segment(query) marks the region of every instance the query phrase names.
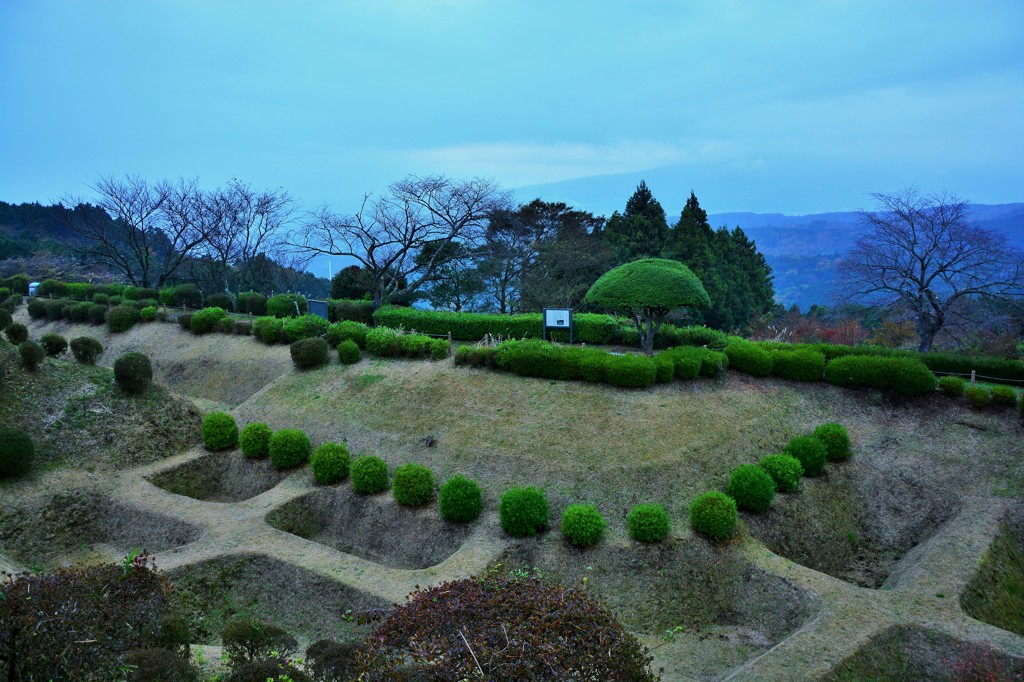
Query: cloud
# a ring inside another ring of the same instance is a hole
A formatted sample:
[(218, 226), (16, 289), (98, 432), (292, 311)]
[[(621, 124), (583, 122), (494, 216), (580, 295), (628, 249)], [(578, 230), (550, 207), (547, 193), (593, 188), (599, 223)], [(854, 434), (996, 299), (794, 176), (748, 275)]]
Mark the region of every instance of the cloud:
[(650, 140), (622, 140), (612, 144), (508, 142), (484, 142), (414, 150), (401, 153), (406, 163), (418, 173), (440, 172), (456, 176), (478, 176), (494, 178), (503, 184), (512, 187), (562, 181), (575, 178), (637, 171), (662, 166), (695, 162), (722, 153), (723, 145), (710, 142), (697, 144), (688, 149), (678, 145)]

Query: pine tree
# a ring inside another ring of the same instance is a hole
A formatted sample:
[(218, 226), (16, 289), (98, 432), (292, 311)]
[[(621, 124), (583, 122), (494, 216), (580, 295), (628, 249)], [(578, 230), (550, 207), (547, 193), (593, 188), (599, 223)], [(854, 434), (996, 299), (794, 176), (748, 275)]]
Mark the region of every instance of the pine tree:
[(615, 212), (606, 225), (602, 233), (603, 238), (615, 251), (617, 263), (624, 263), (647, 257), (659, 257), (665, 247), (669, 230), (664, 210), (660, 204), (654, 197), (644, 181), (641, 181), (636, 190), (627, 202), (624, 213)]

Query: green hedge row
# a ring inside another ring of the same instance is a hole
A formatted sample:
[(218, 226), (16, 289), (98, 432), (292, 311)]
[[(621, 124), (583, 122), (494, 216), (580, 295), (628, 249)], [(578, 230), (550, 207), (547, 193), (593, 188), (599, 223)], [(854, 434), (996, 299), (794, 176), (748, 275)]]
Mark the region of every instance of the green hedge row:
[(893, 390), (903, 395), (914, 396), (934, 392), (937, 383), (935, 375), (920, 359), (902, 357), (864, 356), (850, 355), (833, 359), (825, 366), (824, 377), (826, 382), (839, 386), (852, 387), (868, 387), (886, 390)]

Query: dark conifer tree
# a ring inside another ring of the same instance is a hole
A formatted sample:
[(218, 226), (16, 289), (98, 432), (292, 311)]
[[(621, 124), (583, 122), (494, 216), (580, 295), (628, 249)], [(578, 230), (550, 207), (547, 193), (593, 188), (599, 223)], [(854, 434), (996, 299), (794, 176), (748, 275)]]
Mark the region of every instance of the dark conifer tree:
[(624, 263), (647, 257), (660, 257), (665, 247), (669, 230), (664, 210), (660, 204), (654, 197), (644, 181), (641, 181), (633, 195), (628, 199), (624, 214), (615, 212), (605, 226), (602, 235), (615, 252), (617, 263)]

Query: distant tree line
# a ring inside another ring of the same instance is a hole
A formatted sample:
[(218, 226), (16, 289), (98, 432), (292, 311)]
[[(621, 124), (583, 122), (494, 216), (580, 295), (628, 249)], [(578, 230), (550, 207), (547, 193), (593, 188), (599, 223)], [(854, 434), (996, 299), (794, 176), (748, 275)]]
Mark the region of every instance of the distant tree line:
[[(98, 178), (89, 199), (67, 195), (55, 206), (0, 204), (0, 257), (25, 258), (42, 248), (56, 256), (73, 254), (79, 262), (103, 268), (124, 282), (147, 288), (192, 281), (205, 292), (301, 290), (334, 298), (365, 298), (377, 305), (423, 301), (438, 309), (514, 314), (549, 307), (587, 308), (583, 297), (599, 276), (619, 265), (651, 256), (686, 263), (702, 282), (712, 300), (709, 309), (689, 312), (690, 321), (732, 331), (746, 331), (752, 321), (773, 309), (772, 274), (762, 255), (739, 227), (713, 229), (692, 191), (676, 225), (669, 226), (664, 210), (642, 181), (621, 212), (606, 218), (560, 203), (536, 200), (516, 206), (508, 193), (487, 179), (455, 180), (442, 176), (408, 177), (377, 195), (366, 195), (358, 213), (339, 215), (326, 206), (301, 214), (286, 191), (257, 189), (237, 179), (210, 190), (189, 179), (149, 181), (135, 176)], [(309, 259), (318, 254), (343, 257), (356, 261), (336, 274), (329, 286), (303, 270)]]

